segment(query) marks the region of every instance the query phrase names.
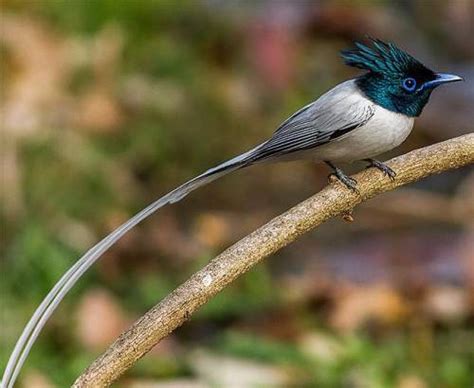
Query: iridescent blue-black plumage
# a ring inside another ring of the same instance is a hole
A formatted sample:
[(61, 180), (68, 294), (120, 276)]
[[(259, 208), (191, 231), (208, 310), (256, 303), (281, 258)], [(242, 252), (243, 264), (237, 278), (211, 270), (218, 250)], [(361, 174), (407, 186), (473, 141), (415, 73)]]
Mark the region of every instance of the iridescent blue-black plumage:
[(372, 47), (357, 42), (354, 49), (342, 51), (341, 55), (348, 66), (356, 67), (368, 71), (356, 80), (358, 86), (369, 99), (388, 110), (404, 114), (411, 117), (419, 116), (428, 101), (432, 91), (435, 87), (444, 82), (452, 82), (447, 80), (441, 81), (441, 76), (428, 68), (419, 61), (392, 43), (386, 43), (377, 39), (371, 39)]

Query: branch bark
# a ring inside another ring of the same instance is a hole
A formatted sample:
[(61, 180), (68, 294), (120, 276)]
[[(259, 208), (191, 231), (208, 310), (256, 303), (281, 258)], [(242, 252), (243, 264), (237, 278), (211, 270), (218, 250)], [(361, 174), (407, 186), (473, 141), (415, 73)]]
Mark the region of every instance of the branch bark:
[(474, 163), (474, 132), (466, 135), (410, 152), (386, 162), (398, 175), (393, 182), (376, 169), (364, 170), (353, 177), (358, 181), (359, 194), (355, 194), (337, 182), (332, 183), (318, 193), (279, 216), (230, 247), (197, 272), (139, 319), (112, 344), (107, 351), (91, 364), (75, 382), (73, 387), (107, 387), (162, 339), (186, 321), (197, 309), (208, 301), (216, 294), (263, 259), (269, 256), (307, 232), (334, 216), (350, 213), (356, 205), (377, 195), (416, 181), (428, 176)]

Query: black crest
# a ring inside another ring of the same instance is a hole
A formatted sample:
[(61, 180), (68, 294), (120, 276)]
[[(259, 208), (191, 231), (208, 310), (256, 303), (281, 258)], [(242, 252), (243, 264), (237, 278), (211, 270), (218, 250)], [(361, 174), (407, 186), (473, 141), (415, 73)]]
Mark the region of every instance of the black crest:
[(355, 41), (356, 48), (342, 51), (341, 55), (348, 66), (356, 67), (362, 69), (367, 70), (373, 73), (378, 73), (396, 75), (409, 73), (432, 72), (423, 65), (423, 64), (407, 53), (396, 46), (392, 43), (386, 43), (378, 39), (369, 38), (373, 47)]

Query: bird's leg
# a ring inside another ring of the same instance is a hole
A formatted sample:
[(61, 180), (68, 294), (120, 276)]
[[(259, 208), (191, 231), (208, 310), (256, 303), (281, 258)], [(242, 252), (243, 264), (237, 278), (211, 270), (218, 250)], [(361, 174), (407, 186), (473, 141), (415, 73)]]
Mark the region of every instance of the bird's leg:
[(369, 166), (366, 168), (374, 167), (378, 169), (383, 172), (383, 174), (387, 176), (392, 180), (394, 180), (396, 175), (396, 172), (387, 165), (382, 162), (379, 161), (374, 159), (368, 158), (369, 159), (364, 159), (364, 161), (369, 162)]
[(346, 175), (341, 169), (337, 167), (329, 161), (325, 161), (326, 164), (331, 167), (334, 171), (333, 173), (329, 175), (329, 178), (334, 177), (335, 177), (348, 188), (354, 192), (359, 194), (359, 192), (356, 186), (358, 182), (354, 179)]

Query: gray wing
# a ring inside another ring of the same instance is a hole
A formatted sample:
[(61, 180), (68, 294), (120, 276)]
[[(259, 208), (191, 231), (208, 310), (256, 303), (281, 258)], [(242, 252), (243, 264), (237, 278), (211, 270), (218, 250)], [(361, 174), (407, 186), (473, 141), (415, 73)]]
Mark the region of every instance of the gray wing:
[(259, 160), (312, 148), (325, 144), (348, 133), (353, 130), (366, 124), (374, 115), (375, 107), (373, 103), (362, 95), (353, 81), (346, 81), (331, 90), (312, 103), (302, 108), (280, 125), (271, 138), (259, 148), (256, 157)]

